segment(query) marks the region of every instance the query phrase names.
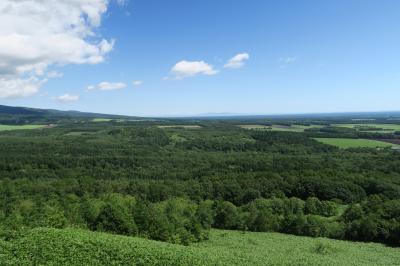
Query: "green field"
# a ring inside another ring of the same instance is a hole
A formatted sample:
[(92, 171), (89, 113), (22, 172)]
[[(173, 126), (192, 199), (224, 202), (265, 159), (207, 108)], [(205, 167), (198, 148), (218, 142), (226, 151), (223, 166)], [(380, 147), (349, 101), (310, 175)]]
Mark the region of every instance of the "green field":
[(158, 128), (163, 128), (165, 129), (170, 128), (174, 128), (191, 129), (201, 129), (202, 127), (198, 125), (159, 125)]
[(30, 231), (20, 238), (9, 241), (0, 241), (0, 265), (141, 265), (265, 265), (368, 265), (381, 266), (399, 265), (400, 257), (400, 249), (388, 247), (381, 244), (369, 243), (359, 243), (319, 238), (300, 237), (275, 233), (245, 233), (234, 231), (211, 230), (210, 240), (188, 246), (176, 245), (139, 238), (99, 233), (76, 229), (56, 229), (38, 228)]
[[(396, 131), (400, 131), (400, 125), (396, 124), (384, 124), (370, 123), (366, 123), (364, 124), (333, 124), (332, 126), (349, 128), (356, 129), (360, 131), (375, 132), (388, 133), (392, 133)], [(366, 128), (368, 128), (368, 130), (362, 130)], [(376, 130), (372, 129), (376, 128)]]
[(0, 131), (18, 130), (31, 129), (35, 129), (45, 127), (44, 125), (0, 125)]
[(95, 118), (91, 121), (96, 122), (108, 122), (112, 120), (113, 119), (105, 118)]
[(380, 141), (365, 139), (357, 139), (335, 138), (315, 138), (316, 140), (321, 142), (325, 144), (336, 146), (343, 149), (348, 148), (384, 148), (394, 146), (396, 145), (389, 143)]
[(323, 126), (319, 125), (312, 125), (308, 126), (300, 125), (292, 125), (288, 126), (280, 125), (274, 125), (270, 126), (264, 125), (259, 125), (253, 124), (255, 125), (237, 125), (240, 127), (244, 129), (253, 129), (266, 130), (277, 131), (296, 132), (304, 132), (305, 129), (316, 128), (320, 128)]

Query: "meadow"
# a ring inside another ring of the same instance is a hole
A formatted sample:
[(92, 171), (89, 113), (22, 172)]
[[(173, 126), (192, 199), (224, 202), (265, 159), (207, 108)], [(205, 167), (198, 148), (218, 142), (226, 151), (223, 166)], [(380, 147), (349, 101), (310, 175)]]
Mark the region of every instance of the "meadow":
[(106, 118), (95, 118), (91, 121), (96, 122), (107, 122), (112, 121), (112, 119)]
[(36, 129), (46, 127), (43, 125), (0, 125), (0, 131), (18, 130), (31, 129)]
[(314, 138), (318, 141), (322, 143), (335, 146), (343, 149), (350, 148), (385, 148), (389, 147), (394, 146), (393, 144), (381, 141), (366, 139), (357, 139), (335, 138)]
[(0, 241), (0, 265), (160, 265), (301, 265), (365, 265), (384, 266), (397, 265), (400, 260), (400, 250), (375, 243), (358, 243), (320, 238), (316, 238), (293, 236), (276, 233), (256, 233), (221, 230), (211, 230), (210, 239), (199, 243), (186, 246), (172, 244), (134, 237), (129, 237), (96, 232), (92, 232), (80, 229), (62, 229), (39, 228), (31, 230), (11, 241)]

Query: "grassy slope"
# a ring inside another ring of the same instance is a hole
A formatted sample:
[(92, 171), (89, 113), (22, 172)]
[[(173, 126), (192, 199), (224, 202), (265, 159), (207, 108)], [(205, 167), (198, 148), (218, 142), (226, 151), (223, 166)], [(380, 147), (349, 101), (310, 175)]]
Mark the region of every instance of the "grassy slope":
[(230, 231), (212, 230), (210, 240), (187, 247), (138, 238), (119, 236), (74, 229), (33, 229), (24, 237), (12, 242), (0, 242), (0, 265), (335, 265), (397, 265), (400, 260), (400, 250), (378, 244), (360, 243), (292, 236), (275, 233), (245, 233)]
[(389, 143), (380, 141), (365, 139), (356, 139), (336, 138), (314, 138), (317, 140), (325, 144), (336, 146), (340, 148), (353, 148), (364, 147), (368, 148), (385, 147), (390, 147), (395, 145)]

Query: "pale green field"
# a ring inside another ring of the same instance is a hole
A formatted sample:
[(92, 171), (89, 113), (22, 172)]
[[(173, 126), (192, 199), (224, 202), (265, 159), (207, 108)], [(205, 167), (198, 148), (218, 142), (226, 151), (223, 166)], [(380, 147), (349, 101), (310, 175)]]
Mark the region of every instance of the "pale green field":
[(365, 139), (357, 139), (335, 138), (315, 138), (316, 140), (321, 142), (325, 144), (336, 146), (340, 148), (358, 148), (362, 147), (369, 148), (384, 148), (388, 147), (397, 146), (396, 145), (389, 143), (380, 141)]
[(399, 265), (400, 257), (400, 249), (388, 247), (374, 243), (359, 243), (319, 238), (302, 237), (275, 233), (244, 233), (237, 231), (212, 230), (209, 240), (189, 246), (176, 245), (139, 238), (92, 232), (78, 229), (60, 229), (38, 228), (26, 233), (21, 238), (10, 241), (0, 240), (0, 265), (111, 265), (158, 265), (195, 266), (224, 265), (228, 266), (243, 265), (276, 265), (283, 266), (295, 265), (299, 266), (324, 265), (340, 266), (353, 265), (390, 266)]
[(96, 122), (108, 122), (112, 120), (113, 119), (103, 118), (95, 118), (91, 121)]
[(364, 131), (361, 129), (367, 127), (371, 128), (384, 129), (382, 130), (366, 130), (369, 132), (381, 132), (392, 133), (396, 131), (400, 131), (400, 125), (398, 124), (382, 124), (368, 123), (366, 124), (333, 124), (333, 126), (339, 127), (343, 127), (356, 129), (360, 129), (360, 131)]
[[(332, 124), (332, 126), (338, 127), (342, 127), (356, 129), (367, 132), (388, 133), (393, 133), (396, 131), (400, 131), (400, 125), (396, 124), (379, 124), (369, 123), (363, 124), (356, 123), (352, 124)], [(316, 128), (321, 128), (325, 126), (319, 125), (312, 125), (308, 126), (298, 125), (285, 126), (279, 125), (274, 125), (270, 126), (253, 124), (255, 125), (237, 125), (240, 127), (246, 129), (251, 129), (266, 130), (277, 131), (300, 132), (304, 132), (305, 129)], [(371, 130), (363, 130), (363, 126), (365, 128), (367, 127)], [(376, 128), (376, 130), (371, 129), (372, 128)]]
[(33, 129), (42, 128), (46, 126), (44, 125), (0, 125), (0, 131), (16, 130)]
[(264, 125), (237, 125), (240, 127), (246, 129), (257, 129), (264, 130), (277, 131), (296, 132), (304, 132), (305, 129), (316, 128), (320, 128), (324, 126), (319, 125), (312, 125), (308, 126), (298, 125), (285, 126), (277, 125), (268, 126)]
[(198, 125), (160, 125), (156, 127), (161, 128), (176, 128), (193, 129), (201, 129), (202, 127)]

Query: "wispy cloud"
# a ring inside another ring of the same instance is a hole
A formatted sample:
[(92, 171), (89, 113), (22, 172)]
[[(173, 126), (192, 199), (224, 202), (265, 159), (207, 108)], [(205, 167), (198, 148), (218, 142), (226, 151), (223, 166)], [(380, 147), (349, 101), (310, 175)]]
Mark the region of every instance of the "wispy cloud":
[(123, 6), (127, 5), (129, 2), (129, 0), (116, 0), (118, 5)]
[(47, 73), (47, 77), (50, 78), (59, 78), (63, 77), (63, 73), (55, 71), (50, 71)]
[(134, 82), (133, 80), (133, 85), (136, 86), (140, 86), (144, 83), (143, 82), (142, 80), (135, 80)]
[(247, 61), (250, 57), (251, 56), (247, 53), (240, 53), (231, 58), (224, 66), (224, 68), (231, 68), (233, 69), (240, 68), (244, 65), (245, 61)]
[(282, 57), (278, 59), (278, 62), (283, 63), (289, 64), (290, 63), (294, 63), (297, 59), (297, 57)]
[(280, 65), (280, 68), (285, 68), (287, 65), (292, 64), (297, 61), (297, 57), (293, 56), (294, 57), (281, 57), (277, 59), (279, 60), (277, 60)]
[(71, 95), (67, 93), (67, 94), (62, 95), (56, 98), (57, 101), (61, 103), (67, 103), (74, 102), (79, 100), (79, 95)]
[(127, 86), (125, 83), (121, 82), (100, 82), (99, 84), (95, 85), (91, 85), (87, 87), (87, 90), (91, 91), (94, 90), (108, 91), (113, 90), (118, 90), (126, 88)]

